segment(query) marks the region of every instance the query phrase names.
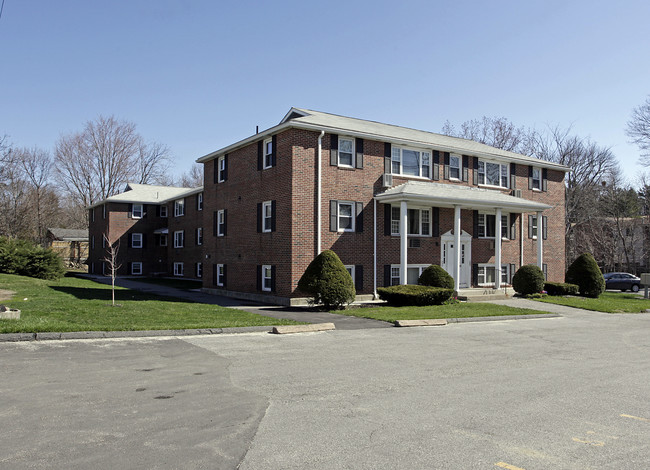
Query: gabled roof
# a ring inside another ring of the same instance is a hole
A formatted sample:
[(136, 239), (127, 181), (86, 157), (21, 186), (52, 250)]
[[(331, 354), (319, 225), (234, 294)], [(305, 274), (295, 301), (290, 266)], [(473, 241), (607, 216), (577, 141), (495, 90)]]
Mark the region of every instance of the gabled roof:
[(47, 230), (53, 235), (56, 240), (69, 241), (89, 241), (89, 234), (88, 230), (78, 229), (49, 228)]
[(291, 108), (278, 125), (224, 148), (199, 158), (196, 162), (204, 162), (240, 147), (287, 128), (293, 127), (325, 132), (342, 134), (405, 145), (411, 145), (484, 158), (495, 158), (505, 161), (532, 165), (568, 172), (570, 168), (562, 165), (520, 154), (503, 150), (470, 140), (388, 124), (348, 117), (300, 108)]
[(419, 202), (440, 207), (451, 207), (459, 205), (465, 208), (493, 210), (497, 207), (515, 212), (541, 211), (551, 209), (549, 205), (509, 195), (497, 190), (492, 190), (467, 186), (424, 182), (407, 182), (389, 189), (375, 196), (376, 201), (387, 203), (404, 201)]
[(202, 192), (204, 187), (189, 188), (151, 185), (128, 183), (124, 192), (107, 198), (88, 207), (92, 208), (108, 202), (124, 203), (163, 204), (169, 201), (178, 199)]

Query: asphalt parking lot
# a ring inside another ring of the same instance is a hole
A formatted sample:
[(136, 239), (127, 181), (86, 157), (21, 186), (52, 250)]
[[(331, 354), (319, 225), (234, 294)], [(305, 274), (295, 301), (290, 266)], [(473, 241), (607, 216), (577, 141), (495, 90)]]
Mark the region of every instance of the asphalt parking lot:
[(650, 468), (650, 314), (614, 315), (576, 311), (561, 318), (454, 324), (443, 327), (366, 329), (279, 336), (262, 333), (174, 338), (54, 341), (0, 344), (0, 365), (4, 373), (0, 386), (0, 468), (21, 469), (43, 468), (324, 469), (635, 469)]

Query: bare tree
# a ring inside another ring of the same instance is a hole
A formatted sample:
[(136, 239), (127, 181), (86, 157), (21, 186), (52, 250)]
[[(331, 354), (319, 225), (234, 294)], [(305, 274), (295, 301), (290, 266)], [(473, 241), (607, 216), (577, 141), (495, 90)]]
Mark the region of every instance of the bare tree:
[(626, 133), (639, 148), (641, 151), (639, 162), (644, 165), (650, 165), (650, 96), (648, 96), (643, 104), (633, 109), (631, 120), (628, 121), (627, 126)]
[(458, 130), (447, 120), (443, 126), (442, 134), (471, 140), (505, 150), (523, 154), (529, 154), (531, 150), (531, 145), (534, 140), (536, 134), (534, 130), (527, 129), (523, 127), (517, 127), (505, 117), (489, 117), (483, 116), (480, 120), (476, 119), (463, 122)]
[(136, 166), (138, 174), (137, 182), (141, 184), (165, 184), (168, 178), (167, 174), (170, 168), (169, 153), (169, 148), (163, 144), (157, 143), (146, 144), (141, 140), (138, 151), (136, 162)]
[(122, 267), (118, 257), (120, 246), (119, 238), (114, 242), (111, 241), (109, 235), (103, 234), (104, 241), (106, 246), (106, 255), (103, 259), (107, 266), (108, 266), (111, 278), (112, 296), (112, 306), (116, 306), (115, 301), (115, 280), (117, 276), (117, 272)]
[(177, 184), (178, 186), (192, 188), (203, 186), (204, 182), (203, 166), (202, 164), (194, 163), (188, 172), (183, 173), (180, 178)]
[[(36, 238), (39, 244), (43, 244), (45, 239), (45, 227), (44, 222), (45, 202), (59, 202), (51, 198), (52, 194), (47, 194), (50, 172), (52, 161), (48, 152), (36, 148), (31, 149), (20, 149), (16, 152), (17, 160), (24, 173), (26, 181), (31, 188), (30, 198), (35, 212), (36, 234)], [(52, 209), (50, 206), (49, 210), (51, 213)]]

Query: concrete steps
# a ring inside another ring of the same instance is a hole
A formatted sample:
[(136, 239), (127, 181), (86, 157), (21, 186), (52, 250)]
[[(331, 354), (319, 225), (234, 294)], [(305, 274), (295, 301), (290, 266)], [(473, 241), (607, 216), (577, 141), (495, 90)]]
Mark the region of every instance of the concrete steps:
[(476, 288), (460, 289), (458, 292), (458, 299), (462, 301), (472, 302), (476, 302), (494, 300), (503, 300), (511, 298), (515, 293), (511, 287), (502, 288), (497, 290), (489, 287), (485, 288)]

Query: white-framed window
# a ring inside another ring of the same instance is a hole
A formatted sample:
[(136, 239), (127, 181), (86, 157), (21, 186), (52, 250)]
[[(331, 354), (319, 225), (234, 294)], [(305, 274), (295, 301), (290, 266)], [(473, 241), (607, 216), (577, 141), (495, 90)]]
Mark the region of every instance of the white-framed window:
[(141, 204), (133, 204), (132, 207), (132, 218), (137, 219), (138, 219), (142, 218), (143, 214), (143, 205)]
[[(478, 234), (479, 238), (495, 238), (496, 222), (496, 215), (494, 214), (479, 213), (478, 218)], [(509, 214), (501, 214), (501, 237), (505, 239), (510, 238), (508, 237), (509, 225)]]
[(345, 268), (350, 275), (354, 285), (356, 277), (355, 276), (355, 265), (344, 265)]
[(217, 180), (219, 183), (225, 181), (226, 167), (226, 156), (222, 156), (217, 159), (218, 176)]
[[(494, 285), (496, 277), (495, 276), (496, 270), (494, 264), (479, 264), (478, 269), (478, 286), (487, 286)], [(509, 267), (508, 263), (501, 266), (501, 284), (508, 284), (509, 274)]]
[(350, 232), (354, 232), (355, 228), (355, 220), (354, 213), (355, 203), (347, 201), (338, 201), (338, 205), (337, 230), (339, 231)]
[(351, 138), (339, 136), (338, 141), (338, 165), (344, 167), (354, 167), (354, 162), (355, 140)]
[(532, 189), (535, 190), (541, 191), (542, 189), (542, 172), (541, 168), (537, 167), (533, 167), (532, 170)]
[(174, 265), (174, 276), (184, 276), (184, 263), (182, 262), (174, 262), (173, 267)]
[(203, 229), (204, 228), (200, 227), (196, 229), (196, 241), (197, 245), (202, 245), (203, 243)]
[(262, 265), (262, 271), (261, 275), (262, 277), (261, 281), (262, 291), (272, 291), (272, 269), (271, 265)]
[[(407, 208), (407, 234), (411, 236), (431, 236), (431, 210), (423, 208)], [(392, 206), (391, 211), (391, 235), (395, 236), (399, 235), (400, 221), (400, 217), (401, 211), (399, 206)]]
[(536, 215), (531, 215), (530, 217), (530, 221), (529, 225), (530, 229), (529, 237), (533, 239), (537, 239), (538, 233), (538, 219)]
[(217, 236), (224, 236), (225, 234), (225, 210), (221, 210), (217, 211)]
[(500, 163), (483, 160), (479, 160), (478, 167), (478, 182), (480, 185), (484, 185), (507, 188), (509, 187), (509, 165), (504, 163)]
[(202, 211), (203, 209), (203, 193), (199, 193), (198, 195), (197, 193), (197, 209), (198, 211)]
[(107, 207), (105, 203), (103, 206), (102, 204), (102, 218), (105, 219), (106, 219), (107, 211)]
[(174, 234), (174, 248), (183, 248), (184, 246), (184, 231), (180, 230), (182, 231), (175, 231)]
[(262, 232), (272, 232), (272, 201), (266, 201), (262, 203)]
[(160, 240), (159, 242), (161, 247), (166, 247), (168, 243), (167, 238), (167, 234), (160, 234)]
[(224, 275), (225, 271), (224, 270), (224, 264), (217, 264), (216, 271), (216, 285), (222, 287), (224, 286), (224, 280), (225, 282)]
[(132, 233), (131, 236), (131, 247), (134, 248), (142, 248), (143, 246), (143, 235), (140, 233)]
[(201, 261), (196, 264), (196, 277), (198, 278), (202, 278), (203, 269)]
[(267, 169), (273, 167), (273, 147), (272, 138), (264, 139), (263, 146), (263, 169)]
[(161, 207), (160, 205), (160, 216), (161, 218), (165, 218), (168, 217), (168, 212), (167, 207), (166, 205), (162, 205)]
[(174, 213), (175, 217), (184, 216), (185, 214), (185, 202), (183, 197), (182, 199), (174, 200)]
[[(430, 265), (426, 264), (408, 264), (407, 267), (407, 284), (416, 285), (423, 271)], [(399, 285), (400, 281), (401, 265), (391, 265), (391, 285)]]
[(131, 264), (131, 275), (142, 275), (142, 262), (134, 262), (132, 263)]
[(450, 179), (455, 179), (460, 180), (461, 176), (461, 158), (459, 155), (455, 155), (451, 154), (449, 160), (450, 164), (449, 165), (449, 175)]
[(392, 167), (392, 173), (398, 175), (413, 176), (431, 179), (431, 156), (430, 152), (411, 148), (393, 146), (391, 155)]

